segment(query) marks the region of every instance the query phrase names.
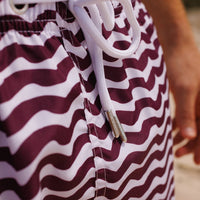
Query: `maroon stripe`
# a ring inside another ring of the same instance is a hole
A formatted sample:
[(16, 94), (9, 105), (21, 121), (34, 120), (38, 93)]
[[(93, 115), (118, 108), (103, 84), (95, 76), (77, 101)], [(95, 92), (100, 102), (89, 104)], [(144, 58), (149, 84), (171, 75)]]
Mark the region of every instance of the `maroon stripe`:
[(145, 69), (148, 63), (148, 59), (154, 60), (158, 58), (158, 54), (157, 51), (149, 49), (146, 49), (142, 54), (140, 58), (138, 59), (140, 60), (133, 59), (135, 58), (128, 59), (124, 59), (123, 62), (123, 66), (134, 68), (142, 71)]
[[(68, 144), (72, 136), (72, 131), (69, 127), (68, 129), (63, 127), (55, 126), (50, 127), (44, 128), (36, 132), (31, 136), (21, 145), (19, 150), (13, 155), (11, 155), (9, 151), (6, 149), (0, 149), (0, 152), (5, 154), (0, 156), (0, 161), (5, 161), (9, 163), (17, 170), (23, 169), (24, 168), (30, 164), (36, 158), (40, 152), (45, 146), (46, 145), (52, 141), (55, 141), (61, 145), (63, 145)], [(75, 145), (74, 148), (72, 156), (66, 157), (66, 161), (68, 159), (72, 161), (66, 163), (68, 164), (65, 166), (63, 161), (62, 165), (57, 165), (57, 168), (64, 168), (64, 166), (68, 168), (70, 167), (72, 163), (71, 162), (76, 159), (76, 157), (83, 146), (88, 141), (87, 134), (81, 134), (76, 140), (74, 144)], [(74, 128), (73, 126), (72, 129)]]
[[(105, 38), (105, 39), (109, 39), (109, 38), (111, 35), (113, 31), (118, 32), (121, 34), (123, 34), (127, 36), (129, 35), (130, 24), (129, 24), (127, 19), (125, 19), (124, 22), (125, 26), (124, 24), (124, 27), (119, 27), (116, 23), (114, 29), (112, 31), (108, 31), (106, 30), (104, 25), (102, 25), (102, 33)], [(123, 48), (119, 46), (119, 49)]]
[[(149, 98), (144, 98), (140, 99), (135, 102), (135, 110), (131, 110), (131, 108), (130, 107), (130, 111), (117, 111), (117, 114), (121, 122), (125, 124), (132, 125), (138, 120), (141, 110), (146, 107), (151, 107), (155, 109), (156, 110), (160, 109), (161, 104), (162, 102), (162, 98), (161, 93), (163, 88), (163, 90), (164, 90), (166, 86), (164, 84), (162, 89), (162, 87), (163, 86), (159, 86), (161, 91), (159, 93), (156, 100), (154, 101), (153, 99)], [(164, 106), (168, 107), (167, 105)], [(122, 97), (120, 95), (118, 96)], [(126, 94), (125, 98), (127, 96)], [(121, 94), (123, 93), (119, 93)], [(127, 116), (129, 117), (126, 117)]]
[[(142, 144), (147, 139), (150, 128), (156, 124), (159, 128), (164, 122), (166, 113), (165, 111), (166, 107), (168, 110), (169, 106), (169, 102), (167, 100), (164, 105), (162, 117), (153, 117), (145, 120), (142, 125), (141, 130), (140, 132), (135, 132), (134, 130), (131, 132), (126, 132), (126, 134), (128, 138), (128, 142), (136, 144)], [(100, 139), (104, 139), (108, 136), (108, 132), (112, 131), (111, 130), (111, 128), (108, 122), (106, 121), (104, 125), (101, 126), (103, 127), (98, 127), (94, 124), (90, 124), (88, 125), (90, 129), (90, 134), (97, 136)], [(118, 115), (120, 118), (121, 123), (123, 118), (123, 123), (127, 121), (125, 120), (128, 120), (130, 124), (134, 124), (136, 122), (134, 122), (129, 119), (124, 119), (132, 117), (132, 114), (134, 117), (134, 113), (130, 111), (118, 111), (119, 114)], [(171, 123), (171, 119), (169, 118), (168, 118), (166, 123), (169, 124)], [(115, 139), (113, 142), (116, 143), (121, 141), (119, 139), (119, 141)], [(138, 114), (137, 114), (138, 116), (140, 115)], [(98, 132), (98, 136), (97, 134)]]
[(63, 2), (57, 2), (56, 5), (56, 9), (57, 13), (61, 16), (62, 19), (69, 23), (73, 23), (75, 22), (75, 18), (71, 12), (68, 8), (66, 4)]
[[(49, 195), (44, 198), (44, 200), (70, 200), (83, 199), (81, 198), (88, 189), (92, 187), (95, 187), (95, 179), (91, 178), (91, 179), (86, 182), (88, 183), (86, 183), (81, 187), (80, 188), (77, 192), (69, 197), (61, 197), (53, 195)], [(90, 199), (90, 200), (94, 200), (94, 197)], [(89, 200), (88, 197), (87, 199)]]
[[(150, 81), (148, 86), (148, 81), (146, 84), (143, 78), (136, 78), (129, 81), (129, 88), (127, 89), (109, 88), (108, 90), (110, 94), (112, 100), (124, 104), (122, 103), (127, 103), (133, 100), (135, 98), (132, 96), (132, 92), (135, 88), (140, 86), (141, 87), (150, 91), (153, 89), (154, 84)], [(165, 93), (167, 88), (166, 86), (167, 80), (165, 77), (165, 81), (163, 85), (159, 85), (158, 97), (157, 98), (155, 101), (153, 100), (149, 97), (144, 97), (140, 99), (135, 102), (135, 105), (137, 105), (140, 107), (135, 106), (137, 111), (147, 106), (154, 106), (155, 109), (156, 107), (156, 111), (160, 105), (161, 104), (156, 104), (161, 101), (158, 99), (161, 98), (161, 93)], [(155, 78), (156, 77), (152, 76), (152, 80), (153, 78), (155, 83)], [(143, 84), (143, 86), (141, 85), (139, 84)], [(145, 104), (142, 104), (143, 103)], [(138, 114), (137, 115), (138, 117)]]
[(85, 176), (92, 167), (94, 167), (93, 159), (92, 158), (88, 158), (84, 163), (82, 166), (80, 166), (78, 171), (77, 172), (76, 176), (70, 181), (61, 179), (52, 175), (51, 176), (47, 176), (43, 178), (41, 182), (42, 188), (47, 188), (51, 190), (58, 191), (67, 191), (77, 186), (85, 177)]
[(138, 21), (141, 26), (143, 26), (146, 22), (145, 16), (146, 17), (150, 18), (148, 17), (150, 17), (148, 13), (148, 11), (147, 13), (145, 9), (145, 11), (141, 9), (140, 8), (139, 14)]
[[(135, 197), (139, 198), (140, 197), (146, 192), (147, 188), (148, 187), (142, 186), (140, 187), (138, 187), (134, 188), (127, 193), (126, 196), (123, 197), (123, 200), (127, 200), (131, 198), (129, 197)], [(148, 178), (146, 182), (148, 184), (147, 182), (151, 183), (153, 179), (155, 176), (159, 176), (160, 177), (164, 175), (166, 169), (164, 168), (165, 169), (161, 168), (159, 168), (157, 169), (151, 173), (151, 174)], [(158, 193), (158, 194), (162, 191), (166, 190), (165, 185), (163, 186), (161, 186), (157, 188), (154, 188), (153, 191), (150, 192), (155, 194)], [(152, 200), (152, 198), (148, 198), (145, 200)], [(171, 164), (170, 169), (172, 169), (173, 164)], [(168, 177), (169, 179), (169, 175), (171, 171), (169, 171), (168, 173)], [(166, 198), (164, 198), (163, 200), (168, 199)], [(166, 196), (167, 198), (168, 194), (166, 194)]]
[(14, 134), (20, 130), (31, 118), (34, 115), (38, 112), (43, 110), (47, 110), (54, 113), (59, 113), (59, 114), (67, 112), (70, 108), (71, 105), (75, 99), (79, 96), (81, 91), (80, 87), (80, 83), (77, 83), (72, 89), (70, 93), (68, 94), (66, 98), (59, 97), (55, 96), (43, 96), (28, 100), (22, 103), (14, 109), (10, 115), (6, 120), (1, 122), (1, 124), (2, 130), (6, 132), (8, 136), (10, 136)]
[[(100, 127), (98, 127), (94, 124), (90, 123), (92, 124), (88, 124), (89, 130), (90, 130), (90, 134), (91, 134), (97, 137), (102, 140), (106, 139), (106, 138), (111, 130), (111, 128), (107, 120), (105, 123), (106, 124), (104, 124)], [(119, 141), (114, 141), (114, 143), (117, 142)]]
[(82, 43), (85, 39), (84, 35), (82, 31), (82, 29), (78, 29), (80, 30), (74, 35), (72, 31), (66, 29), (66, 26), (62, 31), (61, 29), (63, 38), (70, 42), (72, 45), (76, 47), (80, 47), (81, 45), (81, 41)]
[[(14, 190), (21, 199), (30, 199), (34, 197), (36, 195), (40, 188), (45, 188), (45, 187), (54, 189), (55, 191), (55, 188), (60, 188), (59, 192), (63, 188), (64, 192), (72, 189), (78, 185), (82, 180), (90, 169), (90, 168), (94, 167), (93, 160), (93, 158), (88, 158), (82, 166), (81, 165), (77, 174), (72, 181), (65, 181), (53, 176), (47, 176), (40, 180), (39, 175), (41, 170), (46, 164), (50, 163), (52, 164), (53, 162), (49, 160), (48, 163), (44, 163), (44, 160), (42, 161), (27, 184), (23, 186), (18, 185), (16, 181), (12, 179), (4, 179), (0, 180), (0, 193), (1, 193), (7, 190)], [(53, 158), (57, 160), (57, 156)], [(48, 160), (48, 157), (46, 157), (45, 160)], [(87, 187), (91, 187), (91, 183), (90, 182), (90, 186)]]
[[(160, 194), (164, 193), (167, 187), (168, 183), (170, 183), (169, 186), (169, 187), (166, 194), (165, 198), (161, 200), (171, 199), (170, 200), (173, 198), (169, 198), (170, 192), (169, 190), (171, 189), (170, 187), (173, 183), (174, 182), (173, 177), (170, 179), (170, 174), (169, 172), (168, 177), (166, 183), (158, 186), (155, 188), (147, 198), (147, 200), (152, 200), (157, 193), (161, 193)], [(170, 173), (173, 169), (173, 163), (170, 167), (170, 171), (169, 171)]]
[[(46, 127), (35, 132), (23, 142), (18, 151), (13, 155), (12, 156), (8, 148), (0, 148), (0, 161), (5, 161), (11, 164), (17, 170), (23, 169), (25, 167), (33, 161), (37, 155), (38, 155), (45, 145), (52, 141), (56, 141), (60, 144), (63, 145), (68, 144), (72, 137), (73, 131), (73, 130), (79, 119), (83, 119), (84, 115), (83, 111), (78, 110), (74, 113), (73, 117), (72, 122), (69, 128), (54, 125), (47, 127)], [(77, 139), (75, 142), (73, 154), (74, 158), (75, 159), (83, 145), (87, 142), (87, 134), (81, 134)], [(63, 161), (61, 166), (58, 165), (57, 168), (63, 168), (67, 167), (68, 168), (70, 167), (72, 163), (66, 160), (70, 158), (65, 157), (66, 161), (65, 162)], [(34, 145), (37, 144), (37, 146)], [(29, 152), (28, 154), (26, 153)]]
[[(124, 159), (123, 165), (116, 171), (112, 171), (108, 169), (105, 169), (107, 174), (106, 176), (107, 182), (112, 183), (114, 183), (120, 180), (132, 163), (141, 165), (145, 159), (148, 154), (148, 152), (152, 149), (153, 145), (158, 144), (158, 145), (162, 143), (163, 142), (163, 138), (160, 136), (153, 140), (148, 147), (147, 151), (143, 152), (135, 152), (131, 153), (125, 158)], [(148, 169), (151, 164), (155, 159), (161, 161), (167, 152), (167, 149), (168, 141), (171, 140), (171, 133), (168, 133), (168, 136), (166, 141), (165, 146), (163, 150), (159, 149), (152, 153), (151, 155), (145, 163), (145, 165), (135, 170), (130, 174), (129, 175), (124, 182), (125, 186), (127, 184), (130, 179), (139, 180), (141, 179), (144, 174)], [(172, 152), (171, 148), (170, 147), (168, 154), (171, 154)]]
[(73, 61), (80, 70), (83, 71), (87, 69), (91, 64), (91, 59), (89, 54), (88, 52), (85, 58), (82, 58), (70, 52), (68, 52), (70, 56), (73, 60)]
[(3, 31), (4, 32), (0, 34), (4, 35), (7, 32), (11, 30), (15, 30), (22, 35), (30, 37), (31, 35), (35, 34), (39, 35), (42, 30), (43, 32), (45, 25), (51, 21), (54, 22), (56, 14), (56, 11), (48, 10), (47, 10), (43, 12), (45, 13), (40, 14), (35, 21), (31, 22), (31, 23), (26, 21), (18, 15), (8, 15), (0, 16), (0, 21), (1, 31)]
[[(159, 128), (164, 122), (166, 113), (165, 112), (167, 111), (164, 111), (162, 116), (160, 117), (152, 117), (148, 119), (143, 122), (142, 127), (140, 132), (134, 132), (134, 129), (133, 132), (126, 132), (127, 138), (128, 136), (128, 140), (130, 143), (139, 144), (143, 144), (147, 137), (151, 127), (155, 125), (157, 125)], [(172, 123), (171, 122), (171, 118), (168, 118), (167, 121), (168, 124)], [(168, 108), (169, 102), (166, 102), (167, 106), (164, 106), (164, 109)], [(141, 137), (138, 137), (139, 136)]]
[[(74, 66), (70, 58), (68, 57), (67, 57), (58, 64), (57, 67), (59, 69), (55, 70), (47, 69), (25, 70), (17, 72), (8, 77), (0, 87), (1, 92), (2, 91), (7, 91), (1, 93), (1, 103), (5, 102), (9, 100), (15, 95), (25, 86), (29, 84), (34, 83), (43, 86), (50, 86), (58, 84), (63, 82), (66, 81), (67, 76), (70, 71), (73, 67)], [(9, 91), (8, 89), (9, 86)]]
[[(135, 197), (140, 198), (146, 191), (150, 186), (155, 177), (158, 176), (160, 177), (164, 175), (168, 161), (170, 154), (171, 156), (171, 151), (169, 151), (167, 155), (167, 159), (166, 162), (165, 167), (162, 168), (158, 166), (155, 170), (150, 173), (146, 180), (144, 184), (140, 186), (136, 186), (131, 189), (123, 198), (123, 200), (127, 200), (131, 197)], [(110, 188), (106, 188), (106, 197), (109, 199), (113, 199), (120, 195), (123, 191), (125, 187), (130, 179), (130, 177), (123, 182), (123, 183), (118, 190), (114, 190)], [(160, 192), (155, 190), (154, 188), (153, 193), (155, 192), (159, 193)], [(133, 174), (134, 176), (138, 176), (137, 175), (134, 171)], [(170, 167), (171, 170), (173, 166), (173, 162)], [(168, 175), (169, 177), (170, 170), (168, 171)], [(136, 179), (135, 177), (131, 179)], [(103, 190), (105, 189), (100, 189)], [(150, 200), (152, 199), (147, 199)]]
[[(133, 163), (141, 164), (147, 155), (149, 151), (150, 151), (154, 144), (156, 144), (160, 145), (163, 141), (164, 140), (163, 135), (156, 134), (155, 138), (152, 141), (149, 145), (146, 151), (144, 152), (136, 152), (134, 151), (133, 153), (129, 154), (127, 158), (125, 158), (129, 161), (132, 160), (135, 162)], [(120, 153), (121, 149), (121, 143), (119, 142), (115, 142), (112, 146), (111, 150), (103, 149), (105, 148), (98, 149), (100, 148), (95, 148), (95, 152), (100, 155), (100, 151), (103, 152), (104, 156), (104, 159), (107, 161), (113, 161), (117, 159)], [(117, 179), (116, 181), (121, 178), (121, 174), (122, 176), (124, 174), (126, 170), (129, 166), (125, 168), (123, 168), (123, 167), (118, 171), (120, 171), (119, 175), (119, 179), (117, 175), (113, 178), (114, 180)], [(172, 133), (168, 133), (167, 141), (169, 138), (170, 140), (171, 134)], [(166, 124), (165, 130), (162, 131), (166, 133), (166, 127), (170, 124)], [(113, 175), (112, 173), (111, 177), (112, 179), (112, 175)], [(140, 136), (139, 134), (138, 138)], [(122, 170), (121, 172), (120, 170)]]
[(26, 59), (28, 61), (32, 63), (38, 63), (50, 58), (53, 57), (56, 51), (61, 44), (60, 43), (56, 38), (54, 35), (53, 37), (47, 40), (44, 44), (44, 46), (38, 45), (20, 45), (16, 43), (11, 44), (11, 45), (6, 47), (1, 51), (0, 52), (0, 57), (5, 59), (2, 59), (0, 71), (2, 71), (7, 67), (17, 58), (22, 57)]
[(82, 80), (83, 83), (85, 87), (86, 91), (87, 93), (88, 91), (88, 93), (93, 91), (95, 87), (96, 83), (96, 78), (93, 70), (90, 75), (89, 75), (87, 80)]

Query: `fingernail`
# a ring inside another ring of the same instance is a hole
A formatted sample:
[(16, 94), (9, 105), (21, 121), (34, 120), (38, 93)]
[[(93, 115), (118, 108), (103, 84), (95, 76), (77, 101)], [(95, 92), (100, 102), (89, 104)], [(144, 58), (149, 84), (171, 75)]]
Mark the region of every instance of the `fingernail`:
[(183, 135), (184, 136), (190, 139), (195, 137), (196, 136), (196, 132), (194, 128), (188, 127), (186, 129), (185, 127), (182, 131)]

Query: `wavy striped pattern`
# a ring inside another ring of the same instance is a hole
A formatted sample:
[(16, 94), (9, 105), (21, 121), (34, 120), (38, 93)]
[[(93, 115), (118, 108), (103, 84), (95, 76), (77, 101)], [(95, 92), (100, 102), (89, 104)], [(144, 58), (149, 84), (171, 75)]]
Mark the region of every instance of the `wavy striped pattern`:
[[(31, 4), (28, 11), (22, 15), (16, 15), (11, 9), (7, 0), (0, 0), (0, 157), (0, 200), (87, 200), (91, 199), (100, 200), (112, 199), (117, 200), (174, 200), (173, 163), (171, 125), (168, 94), (168, 81), (166, 77), (166, 69), (162, 52), (153, 23), (144, 6), (139, 0), (133, 1), (134, 13), (140, 25), (142, 34), (140, 45), (134, 55), (126, 59), (115, 59), (104, 53), (104, 65), (107, 87), (118, 116), (127, 135), (128, 141), (125, 145), (118, 139), (113, 138), (110, 127), (102, 110), (95, 77), (90, 57), (82, 30), (74, 17), (67, 8), (67, 3)], [(103, 34), (116, 47), (125, 48), (130, 44), (132, 31), (121, 6), (117, 1), (113, 1), (116, 21), (114, 30), (110, 32), (103, 27)]]

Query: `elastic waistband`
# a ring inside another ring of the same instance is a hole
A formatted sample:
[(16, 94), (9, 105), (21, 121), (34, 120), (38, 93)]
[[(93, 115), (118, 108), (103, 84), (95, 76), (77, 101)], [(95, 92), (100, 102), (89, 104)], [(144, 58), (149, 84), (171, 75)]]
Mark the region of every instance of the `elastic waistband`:
[[(26, 35), (29, 35), (34, 33), (39, 34), (42, 30), (43, 32), (44, 28), (48, 22), (56, 23), (56, 15), (58, 15), (64, 20), (69, 23), (74, 21), (76, 19), (73, 15), (69, 10), (67, 6), (67, 1), (63, 2), (52, 2), (55, 0), (53, 0), (49, 3), (41, 3), (29, 4), (28, 6), (28, 10), (24, 13), (20, 15), (14, 12), (10, 5), (9, 0), (0, 0), (0, 33), (1, 35), (9, 31), (10, 30), (15, 30), (22, 33)], [(122, 9), (122, 7), (117, 1), (115, 2), (117, 3), (113, 4), (114, 8), (115, 16), (117, 16), (121, 13)], [(51, 28), (50, 25), (49, 28)], [(51, 29), (48, 30), (51, 31)]]
[(1, 35), (9, 31), (10, 30), (14, 30), (18, 32), (20, 32), (26, 35), (27, 34), (29, 35), (33, 33), (40, 33), (44, 28), (48, 22), (55, 22), (56, 20), (56, 5), (54, 4), (43, 5), (31, 4), (29, 5), (29, 9), (23, 15), (19, 15), (14, 12), (9, 3), (8, 0), (1, 0), (0, 5), (0, 31)]

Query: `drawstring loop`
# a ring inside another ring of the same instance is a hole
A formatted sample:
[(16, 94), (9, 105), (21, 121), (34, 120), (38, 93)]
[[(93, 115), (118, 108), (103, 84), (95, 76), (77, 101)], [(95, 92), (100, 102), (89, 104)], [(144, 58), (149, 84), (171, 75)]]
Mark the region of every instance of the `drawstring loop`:
[[(87, 12), (83, 7), (86, 6), (95, 5), (96, 3), (97, 9), (99, 5), (101, 5), (107, 1), (111, 1), (109, 0), (69, 0), (69, 8), (73, 13), (79, 22), (82, 29), (84, 29), (87, 34), (89, 34), (98, 45), (101, 49), (109, 55), (116, 58), (125, 58), (132, 55), (135, 52), (139, 45), (141, 36), (140, 32), (139, 25), (134, 15), (132, 6), (130, 0), (118, 0), (123, 6), (125, 13), (130, 24), (133, 32), (133, 39), (131, 44), (129, 48), (125, 50), (120, 50), (116, 48), (114, 48), (112, 44), (101, 35), (103, 34), (99, 32), (96, 26), (89, 16)], [(106, 24), (106, 20), (110, 20), (109, 16), (105, 21), (102, 21)], [(101, 13), (100, 19), (102, 19), (101, 15), (102, 17), (104, 13)]]

